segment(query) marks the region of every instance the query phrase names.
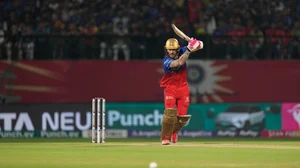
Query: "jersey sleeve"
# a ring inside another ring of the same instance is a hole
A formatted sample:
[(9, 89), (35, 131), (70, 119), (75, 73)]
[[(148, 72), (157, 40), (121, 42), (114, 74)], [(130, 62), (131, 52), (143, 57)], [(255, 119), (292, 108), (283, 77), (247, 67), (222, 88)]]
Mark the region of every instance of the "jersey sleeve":
[(174, 71), (177, 71), (186, 66), (186, 63), (180, 66), (175, 68), (171, 68), (170, 66), (172, 61), (175, 61), (172, 59), (167, 57), (165, 58), (164, 58), (163, 62), (164, 72), (166, 73), (170, 73)]
[(173, 60), (173, 59), (166, 57), (163, 59), (163, 65), (165, 73), (169, 73), (172, 72), (171, 68), (170, 67), (171, 63)]
[(185, 46), (183, 47), (181, 47), (179, 52), (181, 56), (187, 49), (187, 47)]

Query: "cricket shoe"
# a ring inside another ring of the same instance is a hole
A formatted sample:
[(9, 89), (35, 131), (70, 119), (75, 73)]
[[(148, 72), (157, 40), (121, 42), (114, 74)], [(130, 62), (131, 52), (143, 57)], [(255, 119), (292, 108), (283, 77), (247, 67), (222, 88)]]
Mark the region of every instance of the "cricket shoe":
[(162, 145), (170, 145), (170, 140), (166, 139), (164, 140), (162, 140)]
[(172, 142), (175, 143), (178, 141), (178, 134), (174, 133), (173, 132), (171, 139)]

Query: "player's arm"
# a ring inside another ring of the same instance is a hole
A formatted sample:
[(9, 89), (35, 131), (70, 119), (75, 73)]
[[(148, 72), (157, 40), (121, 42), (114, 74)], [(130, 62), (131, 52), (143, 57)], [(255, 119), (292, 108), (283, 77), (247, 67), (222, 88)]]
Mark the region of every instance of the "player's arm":
[(179, 67), (185, 63), (189, 57), (189, 56), (191, 52), (192, 51), (186, 50), (177, 60), (173, 60), (170, 65), (170, 68), (174, 68)]
[(187, 49), (178, 59), (171, 62), (170, 67), (170, 68), (174, 68), (179, 67), (184, 64), (185, 64), (187, 60), (189, 57), (190, 53), (196, 51), (201, 47), (203, 47), (200, 45), (204, 45), (200, 43), (203, 43), (197, 40), (198, 39), (194, 39), (188, 43)]

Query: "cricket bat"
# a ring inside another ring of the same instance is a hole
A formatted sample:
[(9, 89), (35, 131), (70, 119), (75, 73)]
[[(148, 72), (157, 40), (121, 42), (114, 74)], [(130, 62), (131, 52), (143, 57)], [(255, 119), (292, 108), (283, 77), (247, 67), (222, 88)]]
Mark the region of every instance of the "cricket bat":
[(188, 36), (179, 29), (173, 24), (172, 23), (172, 27), (175, 33), (180, 37), (188, 42), (192, 41), (191, 40), (189, 36)]

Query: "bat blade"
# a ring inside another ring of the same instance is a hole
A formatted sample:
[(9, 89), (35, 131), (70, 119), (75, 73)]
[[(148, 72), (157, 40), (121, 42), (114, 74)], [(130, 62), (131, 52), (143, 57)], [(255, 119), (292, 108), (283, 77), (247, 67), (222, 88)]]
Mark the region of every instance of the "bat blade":
[(188, 36), (175, 26), (175, 24), (172, 24), (172, 27), (175, 33), (180, 37), (185, 40), (189, 42), (191, 41), (190, 37)]

